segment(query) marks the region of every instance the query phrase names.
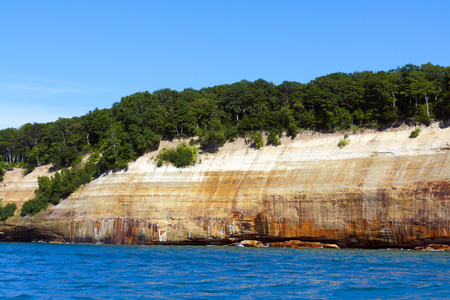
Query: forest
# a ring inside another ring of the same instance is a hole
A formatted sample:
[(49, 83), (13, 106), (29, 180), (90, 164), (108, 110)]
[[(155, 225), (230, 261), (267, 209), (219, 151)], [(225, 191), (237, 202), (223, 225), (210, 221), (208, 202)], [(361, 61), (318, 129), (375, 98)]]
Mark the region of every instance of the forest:
[[(259, 79), (253, 82), (244, 80), (235, 83), (203, 88), (199, 90), (188, 88), (182, 91), (163, 89), (152, 92), (140, 92), (124, 97), (108, 109), (96, 109), (81, 117), (63, 118), (47, 123), (28, 123), (18, 128), (8, 128), (0, 131), (0, 182), (5, 171), (17, 167), (24, 167), (24, 174), (31, 172), (38, 165), (52, 164), (54, 169), (62, 170), (50, 179), (40, 178), (35, 198), (27, 202), (22, 209), (22, 215), (33, 214), (52, 204), (56, 204), (81, 185), (105, 172), (126, 169), (128, 163), (146, 152), (157, 149), (161, 139), (185, 138), (194, 137), (189, 146), (196, 145), (204, 151), (215, 152), (227, 141), (232, 141), (239, 136), (256, 137), (267, 131), (270, 143), (277, 145), (277, 137), (283, 132), (294, 138), (298, 132), (305, 129), (326, 132), (353, 130), (364, 128), (380, 129), (395, 124), (429, 124), (433, 119), (447, 122), (450, 118), (450, 68), (428, 63), (420, 66), (410, 64), (387, 71), (372, 72), (334, 73), (319, 77), (305, 84), (287, 81), (278, 85)], [(89, 163), (81, 164), (81, 156), (90, 154)]]

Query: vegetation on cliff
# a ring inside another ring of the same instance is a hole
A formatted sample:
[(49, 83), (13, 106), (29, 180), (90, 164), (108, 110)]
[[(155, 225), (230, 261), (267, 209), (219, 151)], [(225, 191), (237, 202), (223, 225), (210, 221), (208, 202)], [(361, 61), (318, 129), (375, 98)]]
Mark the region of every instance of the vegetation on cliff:
[(96, 164), (97, 156), (94, 155), (90, 157), (88, 161), (84, 164), (78, 161), (72, 168), (67, 168), (55, 173), (51, 178), (44, 176), (38, 178), (38, 187), (35, 191), (36, 196), (32, 199), (25, 202), (21, 209), (21, 216), (29, 215), (33, 215), (46, 208), (51, 204), (55, 205), (75, 191), (81, 186), (91, 181), (98, 170)]
[(0, 201), (0, 220), (5, 220), (14, 215), (15, 212), (17, 208), (16, 204), (12, 203), (6, 204), (3, 208)]
[(338, 146), (340, 148), (342, 148), (346, 146), (350, 143), (350, 138), (349, 140), (348, 136), (345, 136), (344, 138), (339, 141)]
[[(264, 131), (270, 132), (269, 144), (277, 145), (280, 132), (293, 136), (302, 129), (330, 131), (369, 127), (376, 128), (395, 122), (421, 123), (427, 124), (433, 119), (449, 120), (450, 116), (450, 67), (444, 67), (428, 63), (420, 66), (408, 65), (388, 71), (373, 72), (335, 73), (317, 78), (306, 84), (285, 81), (278, 86), (261, 79), (251, 82), (245, 80), (232, 84), (219, 85), (198, 90), (186, 89), (180, 92), (168, 89), (140, 92), (124, 97), (109, 109), (96, 109), (81, 117), (61, 118), (54, 122), (26, 124), (17, 129), (9, 128), (0, 131), (0, 153), (3, 157), (4, 168), (23, 167), (29, 173), (35, 166), (51, 163), (57, 170), (76, 165), (82, 155), (88, 153), (98, 153), (98, 160), (94, 164), (91, 178), (110, 170), (115, 171), (127, 168), (127, 163), (146, 152), (157, 148), (161, 139), (197, 136), (196, 142), (205, 151), (215, 151), (227, 141), (240, 136), (249, 136), (253, 141), (255, 147), (263, 146), (256, 133)], [(62, 193), (56, 192), (47, 197), (45, 203), (56, 203), (52, 199)], [(0, 165), (0, 177), (3, 169)], [(38, 190), (35, 200), (40, 195)]]
[(261, 132), (259, 131), (254, 131), (256, 132), (252, 132), (249, 136), (252, 142), (252, 145), (257, 148), (259, 148), (263, 146), (263, 137)]
[(197, 158), (198, 148), (189, 146), (185, 143), (182, 143), (174, 149), (168, 149), (164, 148), (158, 156), (157, 159), (157, 166), (160, 167), (165, 163), (170, 163), (177, 167), (182, 168), (196, 164)]
[(267, 143), (276, 146), (281, 145), (280, 136), (281, 138), (281, 132), (276, 133), (278, 132), (272, 130), (269, 134), (267, 139)]
[(410, 135), (410, 138), (414, 138), (418, 137), (421, 131), (421, 130), (422, 129), (418, 128), (414, 130), (413, 130)]

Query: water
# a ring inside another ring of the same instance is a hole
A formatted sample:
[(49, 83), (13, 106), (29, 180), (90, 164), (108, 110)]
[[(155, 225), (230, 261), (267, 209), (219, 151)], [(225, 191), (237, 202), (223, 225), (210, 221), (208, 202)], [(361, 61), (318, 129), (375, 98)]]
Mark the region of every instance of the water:
[(131, 299), (140, 298), (175, 299), (209, 299), (213, 298), (246, 299), (283, 299), (287, 298), (306, 299), (390, 299), (394, 298), (407, 299), (449, 299), (450, 275), (450, 252), (432, 252), (388, 250), (348, 250), (221, 247), (123, 246), (101, 245), (67, 245), (32, 243), (0, 243), (0, 297), (12, 299), (57, 299), (62, 298), (85, 299)]

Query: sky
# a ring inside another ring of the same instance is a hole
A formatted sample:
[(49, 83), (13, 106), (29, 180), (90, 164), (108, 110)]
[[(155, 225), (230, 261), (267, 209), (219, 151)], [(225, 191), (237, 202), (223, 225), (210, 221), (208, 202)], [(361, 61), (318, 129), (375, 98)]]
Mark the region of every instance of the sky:
[(233, 1), (195, 1), (114, 1), (47, 1), (23, 0), (19, 1), (1, 1), (0, 6), (0, 129), (11, 127), (17, 128), (26, 123), (55, 121), (60, 117), (81, 116), (96, 108), (109, 108), (122, 97), (143, 91), (153, 91), (165, 88), (181, 91), (187, 88), (199, 89), (222, 84), (230, 84), (244, 79), (253, 81), (261, 78), (275, 84), (285, 81), (309, 82), (317, 77), (336, 72), (385, 71), (409, 64), (421, 65), (430, 62), (435, 65), (450, 66), (450, 1), (413, 1), (359, 1), (321, 0)]

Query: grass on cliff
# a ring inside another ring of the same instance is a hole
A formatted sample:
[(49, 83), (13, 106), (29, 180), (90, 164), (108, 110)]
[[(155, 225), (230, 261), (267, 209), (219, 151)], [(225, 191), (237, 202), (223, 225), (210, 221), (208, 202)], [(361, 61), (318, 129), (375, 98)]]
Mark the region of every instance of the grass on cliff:
[(169, 163), (179, 168), (183, 168), (188, 166), (195, 165), (197, 158), (198, 149), (194, 146), (189, 146), (184, 142), (180, 144), (176, 148), (168, 149), (164, 148), (161, 152), (157, 157), (157, 166), (160, 167), (165, 163)]

